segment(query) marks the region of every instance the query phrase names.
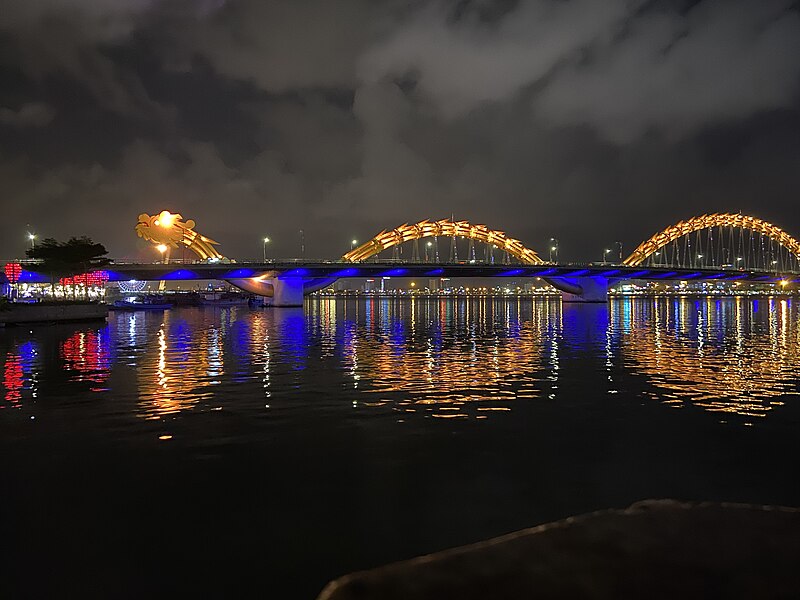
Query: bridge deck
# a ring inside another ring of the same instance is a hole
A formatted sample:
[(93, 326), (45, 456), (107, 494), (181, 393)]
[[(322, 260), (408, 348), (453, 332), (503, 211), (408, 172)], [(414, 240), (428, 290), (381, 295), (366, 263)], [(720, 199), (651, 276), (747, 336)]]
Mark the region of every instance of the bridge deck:
[(728, 281), (735, 280), (770, 283), (783, 280), (800, 281), (800, 274), (791, 275), (762, 271), (713, 268), (629, 267), (620, 265), (582, 264), (519, 265), (481, 264), (450, 264), (383, 262), (348, 263), (336, 261), (277, 261), (257, 263), (127, 264), (115, 264), (108, 267), (109, 281), (147, 280), (241, 279), (255, 277), (300, 277), (308, 279), (321, 278), (374, 278), (387, 277), (438, 278), (511, 277), (518, 278), (541, 277), (604, 277), (610, 279), (678, 280), (713, 280)]

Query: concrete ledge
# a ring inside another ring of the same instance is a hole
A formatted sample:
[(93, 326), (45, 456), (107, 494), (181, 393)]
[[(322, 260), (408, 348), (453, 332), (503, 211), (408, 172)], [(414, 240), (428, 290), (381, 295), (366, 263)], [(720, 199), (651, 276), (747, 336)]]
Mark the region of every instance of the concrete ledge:
[(800, 598), (800, 513), (798, 509), (715, 503), (682, 503), (669, 500), (651, 500), (634, 504), (626, 510), (608, 510), (559, 521), (470, 545), (362, 572), (347, 575), (328, 584), (317, 600), (438, 600), (452, 598), (463, 600), (547, 599), (676, 598)]
[(108, 314), (108, 306), (104, 304), (68, 304), (63, 305), (11, 304), (8, 310), (0, 311), (0, 326), (26, 323), (80, 321), (89, 320), (97, 320), (106, 318)]

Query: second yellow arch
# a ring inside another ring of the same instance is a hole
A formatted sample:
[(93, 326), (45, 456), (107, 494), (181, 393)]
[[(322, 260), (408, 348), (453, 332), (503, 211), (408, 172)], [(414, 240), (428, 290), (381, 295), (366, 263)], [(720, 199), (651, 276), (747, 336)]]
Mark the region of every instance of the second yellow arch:
[(464, 221), (456, 221), (445, 219), (436, 221), (424, 220), (414, 224), (405, 224), (391, 230), (384, 230), (370, 240), (347, 253), (343, 256), (343, 260), (354, 262), (365, 260), (380, 253), (384, 250), (401, 244), (405, 242), (430, 237), (462, 237), (477, 240), (484, 243), (493, 245), (513, 256), (525, 264), (543, 264), (544, 262), (534, 251), (524, 246), (519, 240), (506, 236), (504, 232), (490, 229), (484, 225), (477, 225)]

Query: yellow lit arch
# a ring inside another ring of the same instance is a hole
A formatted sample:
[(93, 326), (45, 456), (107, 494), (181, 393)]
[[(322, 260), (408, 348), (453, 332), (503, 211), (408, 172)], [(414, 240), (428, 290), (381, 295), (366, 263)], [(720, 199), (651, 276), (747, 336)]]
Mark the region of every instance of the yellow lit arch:
[(145, 213), (139, 215), (135, 229), (139, 237), (167, 248), (177, 248), (179, 244), (183, 244), (198, 255), (203, 260), (224, 258), (213, 246), (219, 243), (194, 231), (195, 222), (191, 219), (184, 222), (180, 214), (163, 211), (154, 217)]
[(435, 221), (424, 220), (414, 224), (405, 224), (389, 231), (384, 230), (369, 241), (345, 254), (343, 260), (355, 262), (365, 260), (388, 248), (399, 245), (405, 242), (428, 237), (465, 237), (496, 246), (526, 264), (544, 264), (535, 251), (525, 247), (519, 240), (505, 236), (505, 232), (492, 230), (484, 225), (474, 225), (464, 221), (445, 220)]
[(740, 214), (716, 213), (695, 217), (678, 223), (667, 228), (641, 243), (631, 255), (626, 258), (623, 264), (629, 266), (636, 266), (641, 264), (657, 251), (683, 236), (705, 229), (716, 227), (736, 227), (750, 230), (767, 236), (800, 258), (800, 242), (779, 228), (767, 222), (757, 218)]

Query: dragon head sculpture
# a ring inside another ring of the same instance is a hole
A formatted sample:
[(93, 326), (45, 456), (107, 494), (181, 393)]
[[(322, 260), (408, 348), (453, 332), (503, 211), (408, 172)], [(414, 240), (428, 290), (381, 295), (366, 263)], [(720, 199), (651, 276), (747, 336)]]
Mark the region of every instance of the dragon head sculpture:
[(181, 243), (196, 253), (202, 260), (211, 259), (221, 259), (225, 258), (213, 247), (219, 243), (194, 231), (195, 224), (194, 220), (183, 221), (182, 215), (178, 213), (171, 213), (165, 210), (157, 215), (152, 216), (145, 213), (139, 215), (137, 224), (135, 228), (138, 236), (157, 245), (163, 245), (169, 248), (177, 248)]

